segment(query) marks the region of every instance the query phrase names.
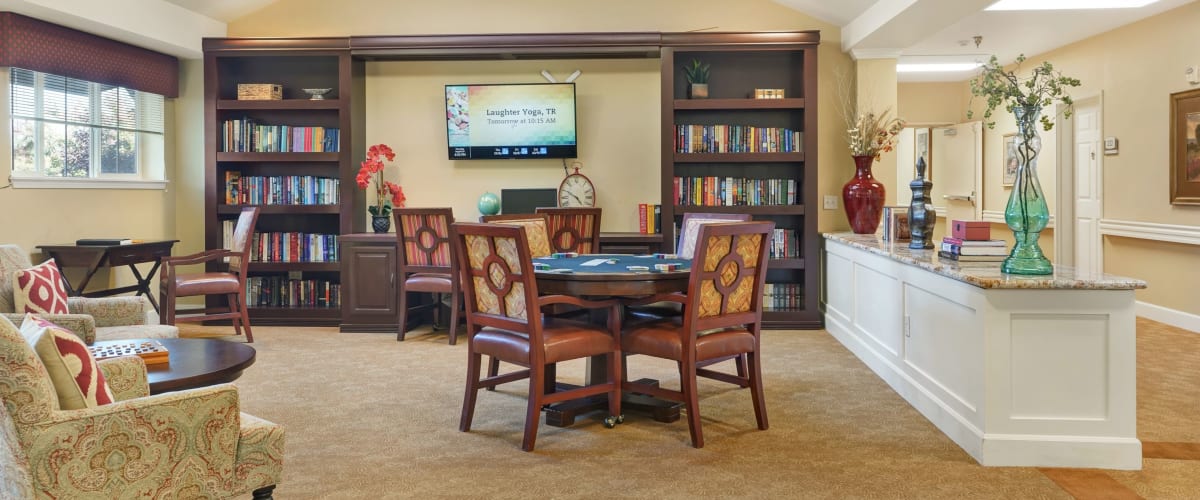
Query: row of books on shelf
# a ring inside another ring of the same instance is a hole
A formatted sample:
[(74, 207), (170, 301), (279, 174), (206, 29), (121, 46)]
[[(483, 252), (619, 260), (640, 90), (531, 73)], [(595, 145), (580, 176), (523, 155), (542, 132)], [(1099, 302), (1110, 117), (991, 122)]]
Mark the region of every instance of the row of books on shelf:
[(676, 205), (707, 206), (740, 206), (791, 205), (796, 204), (798, 187), (796, 179), (758, 179), (709, 176), (705, 177), (675, 177), (673, 181), (674, 201)]
[(274, 276), (248, 277), (246, 287), (246, 304), (250, 307), (326, 308), (340, 308), (341, 285), (327, 280), (307, 279), (290, 279), (286, 276), (277, 275)]
[[(257, 232), (252, 235), (250, 262), (339, 262), (338, 236), (334, 234), (322, 234), (295, 232)], [(223, 221), (223, 234), (224, 248), (232, 249), (234, 220)]]
[(237, 171), (225, 171), (225, 204), (284, 205), (315, 205), (338, 204), (340, 200), (339, 189), (341, 180), (334, 178), (307, 176), (245, 176)]
[(222, 152), (338, 152), (340, 133), (338, 128), (306, 126), (273, 125), (257, 124), (253, 119), (244, 118), (224, 121), (222, 125)]
[(765, 283), (763, 289), (763, 311), (786, 310), (798, 310), (803, 308), (803, 285), (799, 283)]
[(768, 250), (768, 257), (773, 259), (792, 258), (798, 258), (800, 255), (800, 246), (798, 236), (796, 230), (792, 229), (775, 228), (773, 233)]
[(644, 234), (661, 234), (661, 204), (656, 204), (640, 203), (638, 207), (639, 233)]
[(740, 125), (684, 125), (676, 125), (675, 151), (679, 153), (758, 153), (803, 152), (803, 132), (774, 127), (759, 127)]
[(988, 239), (984, 240), (972, 240), (947, 236), (940, 243), (939, 258), (960, 262), (1001, 262), (1009, 255), (1005, 240)]

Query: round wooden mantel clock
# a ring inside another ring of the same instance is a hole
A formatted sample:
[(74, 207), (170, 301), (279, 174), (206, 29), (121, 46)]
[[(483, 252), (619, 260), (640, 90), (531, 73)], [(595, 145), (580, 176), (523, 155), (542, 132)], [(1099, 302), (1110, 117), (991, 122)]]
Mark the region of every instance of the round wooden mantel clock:
[(595, 206), (595, 189), (593, 184), (589, 178), (579, 172), (581, 162), (573, 162), (574, 172), (565, 177), (558, 188), (558, 207), (591, 207)]

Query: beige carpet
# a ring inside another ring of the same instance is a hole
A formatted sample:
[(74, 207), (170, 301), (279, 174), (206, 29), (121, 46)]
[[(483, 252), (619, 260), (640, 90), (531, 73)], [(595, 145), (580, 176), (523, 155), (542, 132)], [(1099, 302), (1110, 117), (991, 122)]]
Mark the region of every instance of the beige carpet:
[[(1187, 498), (1200, 496), (1200, 460), (1148, 459), (1140, 472), (983, 468), (921, 416), (824, 331), (771, 331), (764, 333), (764, 373), (770, 430), (757, 431), (748, 392), (709, 380), (700, 383), (705, 449), (690, 448), (686, 421), (663, 425), (633, 411), (615, 430), (602, 427), (599, 413), (584, 415), (569, 429), (540, 426), (535, 452), (520, 452), (526, 385), (523, 380), (480, 395), (471, 433), (457, 432), (465, 372), (465, 345), (447, 346), (444, 332), (413, 331), (403, 344), (386, 334), (339, 333), (333, 328), (256, 327), (257, 362), (238, 381), (244, 411), (287, 426), (285, 479), (276, 491), (277, 498), (590, 498), (613, 497), (650, 498), (1072, 498), (1068, 490), (1080, 498)], [(1139, 437), (1154, 442), (1200, 442), (1200, 430), (1194, 422), (1200, 394), (1200, 335), (1139, 320)], [(677, 388), (673, 365), (643, 357), (630, 357), (630, 376), (657, 378)], [(583, 371), (582, 362), (559, 366), (560, 379), (578, 381)], [(230, 329), (186, 327), (187, 337), (226, 332)]]

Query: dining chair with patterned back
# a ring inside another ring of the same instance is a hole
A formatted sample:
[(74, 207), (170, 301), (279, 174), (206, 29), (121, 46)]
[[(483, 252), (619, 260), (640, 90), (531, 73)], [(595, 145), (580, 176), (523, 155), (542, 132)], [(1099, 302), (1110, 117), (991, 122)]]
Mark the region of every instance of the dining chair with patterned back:
[[(705, 377), (750, 388), (758, 429), (768, 429), (761, 375), (760, 336), (762, 324), (762, 291), (766, 273), (768, 240), (774, 228), (774, 222), (731, 222), (701, 226), (686, 294), (675, 293), (652, 296), (643, 301), (671, 301), (686, 305), (682, 318), (665, 318), (632, 326), (622, 332), (622, 352), (629, 355), (640, 354), (676, 361), (679, 365), (681, 379), (679, 391), (627, 381), (623, 382), (624, 389), (685, 403), (692, 443), (695, 448), (704, 447), (698, 403), (697, 377)], [(705, 361), (743, 355), (747, 356), (747, 375), (735, 375), (703, 368)]]
[(550, 244), (554, 252), (574, 252), (582, 254), (588, 254), (599, 253), (599, 240), (602, 209), (591, 207), (537, 207), (534, 212), (548, 215), (548, 231)]
[[(522, 450), (533, 450), (542, 407), (548, 404), (602, 394), (608, 394), (610, 416), (604, 422), (609, 427), (620, 421), (621, 373), (619, 304), (616, 300), (593, 301), (560, 295), (539, 296), (527, 236), (528, 227), (493, 224), (455, 223), (453, 227), (453, 246), (460, 262), (467, 314), (468, 367), (465, 393), (459, 428), (463, 433), (470, 430), (479, 389), (526, 378), (530, 381)], [(607, 381), (554, 393), (552, 369), (556, 362), (606, 354)], [(572, 304), (580, 307), (608, 309), (608, 326), (604, 327), (588, 323), (543, 317), (541, 309), (553, 304)], [(523, 367), (515, 372), (481, 378), (481, 365), (484, 354)]]
[[(247, 342), (253, 342), (246, 298), (246, 284), (254, 230), (259, 213), (259, 207), (246, 207), (241, 211), (233, 229), (231, 249), (214, 249), (186, 256), (163, 257), (160, 278), (161, 323), (172, 325), (182, 321), (202, 321), (230, 319), (235, 331), (239, 336), (244, 328)], [(223, 295), (229, 307), (214, 312), (180, 315), (176, 313), (176, 300), (182, 296)], [(227, 260), (227, 271), (191, 273), (178, 273), (177, 266), (216, 262)]]
[(549, 222), (547, 214), (498, 214), (500, 215), (481, 216), (480, 221), (484, 223), (494, 223), (520, 225), (528, 229), (527, 234), (531, 256), (535, 258), (550, 256), (554, 251), (550, 242), (549, 231)]
[[(398, 273), (400, 280), (398, 299), (398, 326), (397, 341), (403, 341), (408, 328), (407, 319), (410, 313), (432, 308), (434, 313), (434, 326), (438, 325), (443, 294), (450, 294), (450, 317), (448, 327), (449, 345), (456, 344), (458, 327), (462, 305), (461, 290), (456, 261), (450, 245), (450, 228), (454, 221), (452, 208), (395, 208), (392, 213), (396, 224), (399, 253), (398, 258)], [(412, 308), (408, 307), (408, 292), (423, 292), (433, 294), (433, 302)]]

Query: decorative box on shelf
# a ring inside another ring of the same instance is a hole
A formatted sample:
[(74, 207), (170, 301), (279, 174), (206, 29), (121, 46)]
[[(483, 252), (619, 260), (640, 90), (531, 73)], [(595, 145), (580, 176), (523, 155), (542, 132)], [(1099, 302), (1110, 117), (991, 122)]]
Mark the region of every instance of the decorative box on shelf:
[(253, 83), (237, 84), (237, 100), (282, 100), (282, 84)]
[(985, 221), (952, 220), (952, 237), (965, 240), (985, 240), (990, 239), (990, 223)]
[(781, 99), (785, 98), (785, 89), (774, 89), (756, 88), (754, 91), (754, 99)]

